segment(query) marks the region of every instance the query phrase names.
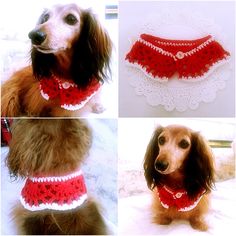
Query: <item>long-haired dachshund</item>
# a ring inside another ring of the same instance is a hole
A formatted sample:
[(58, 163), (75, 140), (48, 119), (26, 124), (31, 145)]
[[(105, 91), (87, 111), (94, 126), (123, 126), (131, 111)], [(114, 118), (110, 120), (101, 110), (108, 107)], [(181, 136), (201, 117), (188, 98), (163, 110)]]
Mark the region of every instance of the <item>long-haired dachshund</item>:
[(160, 127), (156, 128), (147, 148), (144, 160), (144, 172), (148, 187), (152, 190), (154, 198), (152, 208), (154, 215), (154, 222), (165, 225), (170, 224), (175, 219), (183, 219), (188, 220), (193, 228), (203, 231), (209, 229), (202, 216), (208, 211), (209, 194), (214, 184), (214, 179), (213, 158), (211, 150), (207, 143), (201, 135), (184, 126), (175, 125), (171, 125), (166, 127)]
[(57, 5), (43, 12), (34, 30), (29, 33), (32, 45), (31, 55), (32, 65), (24, 68), (13, 74), (11, 78), (4, 83), (2, 87), (2, 104), (1, 108), (2, 116), (8, 117), (27, 116), (79, 116), (89, 111), (98, 112), (102, 112), (102, 106), (97, 100), (95, 95), (98, 96), (101, 86), (105, 80), (109, 79), (110, 65), (110, 61), (112, 49), (112, 43), (108, 34), (102, 27), (94, 15), (88, 10), (82, 9), (73, 4), (67, 5)]
[(55, 119), (51, 120), (43, 119), (21, 119), (14, 121), (12, 129), (12, 139), (10, 143), (8, 156), (6, 161), (12, 177), (17, 178), (27, 178), (20, 196), (20, 203), (14, 208), (13, 212), (14, 218), (18, 228), (19, 234), (24, 235), (90, 235), (95, 234), (100, 235), (107, 234), (108, 232), (99, 208), (93, 199), (87, 195), (86, 187), (83, 175), (81, 171), (81, 165), (88, 153), (92, 142), (91, 130), (83, 120), (73, 119)]

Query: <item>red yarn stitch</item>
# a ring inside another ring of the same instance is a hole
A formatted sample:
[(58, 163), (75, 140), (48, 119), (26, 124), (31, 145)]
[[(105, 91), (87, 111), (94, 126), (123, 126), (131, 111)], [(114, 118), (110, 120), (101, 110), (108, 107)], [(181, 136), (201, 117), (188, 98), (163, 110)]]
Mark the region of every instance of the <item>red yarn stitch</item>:
[[(195, 78), (203, 76), (214, 64), (228, 57), (230, 53), (224, 50), (222, 46), (217, 42), (209, 35), (203, 38), (194, 40), (173, 40), (165, 39), (146, 34), (141, 34), (140, 38), (141, 40), (136, 41), (128, 54), (127, 54), (125, 59), (129, 62), (133, 64), (137, 64), (142, 67), (145, 71), (153, 77), (157, 77), (161, 79), (166, 77), (171, 78), (177, 71), (179, 75), (179, 79), (187, 79), (190, 77), (194, 79)], [(209, 39), (209, 43), (190, 55), (186, 55), (182, 58), (178, 58), (177, 52), (186, 53), (194, 49), (207, 42)], [(163, 50), (172, 55), (166, 55), (162, 52), (160, 50)], [(157, 47), (161, 49), (158, 51), (153, 48)]]
[[(65, 82), (54, 76), (53, 76), (49, 78), (44, 78), (40, 80), (40, 88), (42, 96), (46, 99), (54, 99), (59, 98), (61, 107), (62, 107), (69, 110), (75, 110), (79, 109), (85, 105), (85, 104), (88, 100), (100, 87), (101, 86), (99, 82), (93, 79), (89, 86), (85, 89), (78, 88), (78, 87), (75, 83), (71, 82)], [(70, 105), (71, 109), (69, 107)]]
[(187, 193), (184, 189), (174, 190), (170, 189), (165, 186), (162, 186), (157, 188), (157, 193), (162, 204), (165, 208), (174, 207), (179, 211), (187, 211), (193, 209), (200, 199), (205, 192), (204, 190), (201, 190), (197, 196), (193, 198), (190, 198)]
[(74, 201), (79, 199), (83, 195), (87, 193), (86, 186), (84, 181), (83, 174), (68, 180), (62, 181), (58, 181), (50, 182), (52, 181), (38, 182), (34, 182), (28, 178), (21, 192), (21, 195), (24, 200), (30, 207), (35, 206), (40, 206), (40, 204), (51, 204), (56, 203), (57, 205), (70, 204)]

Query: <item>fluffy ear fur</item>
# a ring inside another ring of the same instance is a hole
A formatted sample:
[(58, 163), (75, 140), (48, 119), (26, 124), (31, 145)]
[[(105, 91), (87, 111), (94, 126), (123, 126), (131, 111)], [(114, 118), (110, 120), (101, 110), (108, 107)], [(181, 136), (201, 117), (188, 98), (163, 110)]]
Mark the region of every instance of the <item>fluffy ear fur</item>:
[(152, 189), (160, 183), (161, 179), (161, 174), (156, 171), (154, 167), (154, 163), (159, 153), (158, 140), (159, 135), (162, 133), (163, 129), (164, 128), (160, 126), (155, 130), (149, 143), (147, 147), (144, 159), (144, 163), (143, 165), (144, 169), (144, 173), (148, 187), (151, 189)]
[(15, 121), (12, 131), (12, 139), (9, 148), (9, 153), (7, 159), (7, 164), (9, 168), (11, 176), (15, 177), (20, 176), (24, 177), (37, 174), (53, 175), (64, 174), (77, 169), (85, 157), (91, 145), (91, 141), (92, 139), (90, 130), (84, 121), (76, 119), (63, 119), (47, 120), (42, 119), (38, 120), (34, 119), (22, 119)]
[(74, 78), (74, 82), (82, 87), (86, 87), (92, 79), (96, 79), (101, 82), (108, 78), (107, 69), (110, 73), (110, 67), (109, 67), (112, 48), (112, 44), (108, 34), (100, 25), (98, 21), (94, 15), (88, 10), (82, 12), (81, 20), (82, 22), (81, 30), (78, 39), (74, 44), (72, 59), (71, 69), (72, 77)]
[(184, 183), (189, 196), (193, 196), (198, 193), (199, 193), (200, 190), (205, 189), (207, 193), (208, 192), (213, 188), (214, 182), (214, 174), (213, 155), (211, 150), (205, 139), (198, 133), (194, 132), (195, 133), (192, 133), (191, 143), (191, 147), (190, 152), (184, 164), (185, 171), (185, 183)]

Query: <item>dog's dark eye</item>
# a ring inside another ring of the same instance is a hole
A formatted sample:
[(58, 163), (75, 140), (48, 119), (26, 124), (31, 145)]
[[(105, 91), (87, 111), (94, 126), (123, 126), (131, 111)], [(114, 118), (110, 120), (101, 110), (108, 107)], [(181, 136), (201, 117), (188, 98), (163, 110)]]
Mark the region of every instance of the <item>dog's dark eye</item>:
[(47, 13), (43, 15), (42, 16), (40, 19), (40, 24), (44, 24), (43, 23), (47, 22), (50, 17), (51, 16)]
[(72, 14), (68, 14), (64, 19), (66, 23), (70, 25), (74, 25), (78, 22), (77, 18), (73, 15)]
[(164, 136), (160, 136), (162, 137), (159, 137), (158, 141), (159, 145), (164, 145), (165, 141), (166, 141)]
[(189, 143), (187, 140), (184, 139), (180, 141), (179, 146), (180, 148), (184, 149), (188, 148), (190, 144)]

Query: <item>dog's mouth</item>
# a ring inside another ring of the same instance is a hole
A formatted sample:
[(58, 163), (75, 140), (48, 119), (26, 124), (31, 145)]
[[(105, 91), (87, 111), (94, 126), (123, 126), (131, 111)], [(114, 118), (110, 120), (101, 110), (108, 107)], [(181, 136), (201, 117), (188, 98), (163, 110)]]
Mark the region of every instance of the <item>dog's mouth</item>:
[(33, 46), (36, 50), (45, 54), (52, 54), (52, 53), (54, 54), (60, 51), (62, 51), (66, 49), (66, 48), (63, 47), (59, 48), (56, 49), (42, 46), (38, 45), (33, 45)]

